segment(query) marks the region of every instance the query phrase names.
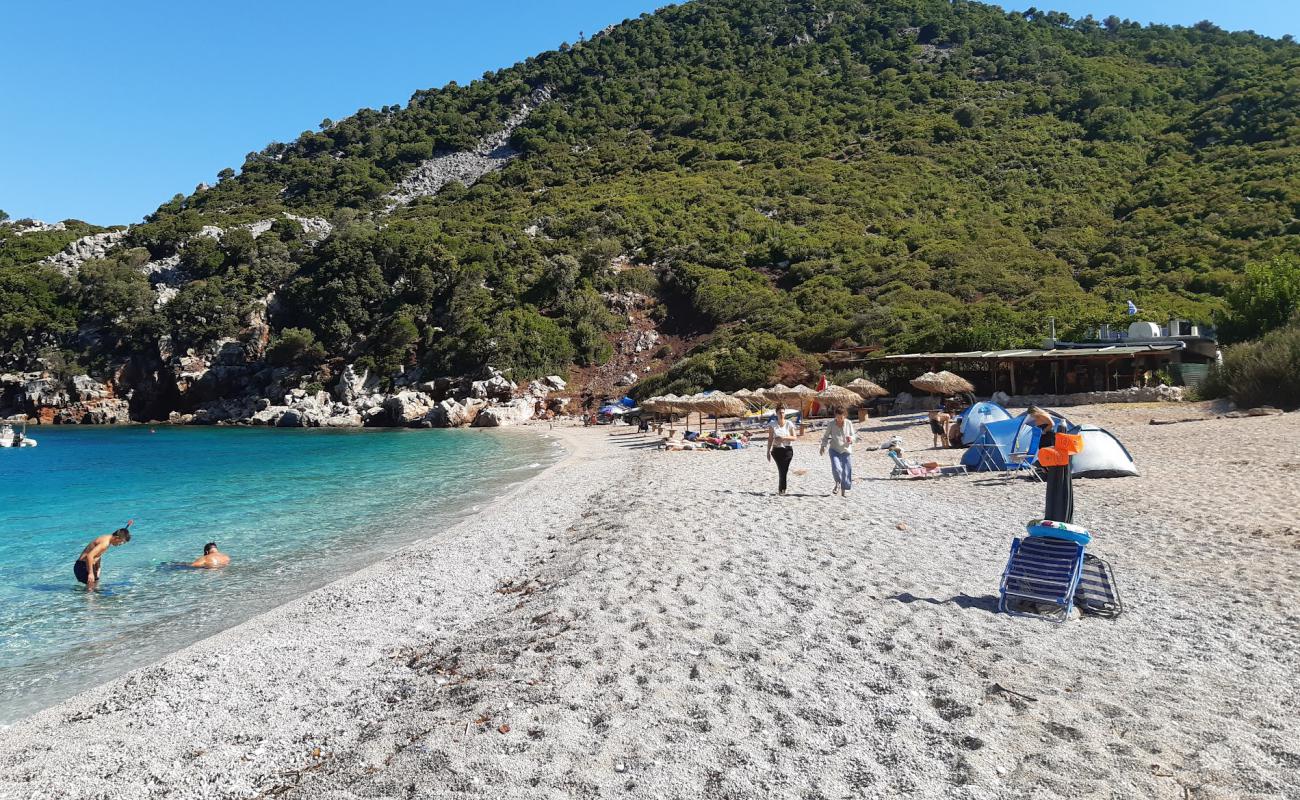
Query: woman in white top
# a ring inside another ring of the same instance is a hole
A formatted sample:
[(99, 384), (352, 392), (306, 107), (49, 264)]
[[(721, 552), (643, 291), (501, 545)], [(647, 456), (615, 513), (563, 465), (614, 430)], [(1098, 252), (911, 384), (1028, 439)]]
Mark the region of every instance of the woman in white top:
[(787, 490), (787, 473), (793, 457), (792, 445), (797, 437), (797, 430), (793, 421), (785, 419), (785, 409), (782, 404), (778, 404), (775, 409), (775, 417), (769, 425), (769, 432), (767, 452), (767, 460), (776, 462), (779, 474), (779, 494), (785, 495)]
[(831, 470), (835, 485), (834, 492), (846, 497), (852, 483), (851, 455), (855, 434), (853, 423), (847, 418), (845, 408), (837, 407), (834, 412), (834, 418), (825, 429), (821, 444), (821, 454), (826, 454), (829, 445), (831, 464)]

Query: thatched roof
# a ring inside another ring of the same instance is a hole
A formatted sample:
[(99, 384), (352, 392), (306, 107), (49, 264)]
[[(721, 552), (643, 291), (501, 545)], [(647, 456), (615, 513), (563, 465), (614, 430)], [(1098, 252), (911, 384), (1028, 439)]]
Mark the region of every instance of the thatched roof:
[(845, 408), (860, 405), (863, 399), (859, 394), (847, 388), (832, 384), (828, 384), (826, 388), (816, 393), (815, 399), (819, 402), (833, 408)]
[(920, 390), (937, 394), (953, 394), (963, 392), (974, 392), (974, 386), (964, 378), (948, 371), (943, 371), (936, 373), (928, 372), (911, 381), (911, 385)]
[(864, 399), (869, 399), (887, 396), (889, 392), (877, 384), (864, 378), (858, 378), (848, 383), (845, 387), (859, 395)]

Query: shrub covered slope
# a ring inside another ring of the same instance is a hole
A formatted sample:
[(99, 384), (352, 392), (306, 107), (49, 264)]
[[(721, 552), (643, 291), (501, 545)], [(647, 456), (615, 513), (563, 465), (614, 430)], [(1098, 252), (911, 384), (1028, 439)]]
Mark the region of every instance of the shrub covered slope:
[[(237, 332), (248, 307), (271, 294), (277, 357), (310, 369), (328, 359), (364, 360), (385, 371), (416, 362), (439, 372), (465, 372), (489, 362), (525, 376), (603, 361), (623, 317), (609, 313), (599, 292), (631, 288), (651, 293), (661, 329), (698, 341), (700, 351), (646, 388), (760, 381), (777, 361), (845, 342), (877, 343), (896, 351), (990, 347), (1036, 342), (1051, 315), (1067, 330), (1114, 319), (1128, 298), (1153, 315), (1211, 319), (1248, 266), (1300, 250), (1300, 45), (1201, 25), (1191, 28), (1150, 27), (943, 0), (697, 0), (627, 22), (584, 42), (538, 56), (470, 84), (417, 92), (407, 105), (368, 110), (249, 155), (239, 173), (225, 169), (214, 187), (163, 204), (108, 257), (69, 278), (30, 264), (47, 253), (0, 228), (0, 321), (10, 362), (55, 343), (85, 364), (105, 364), (156, 346), (161, 335), (191, 347)], [(430, 157), (473, 149), (541, 89), (550, 93), (510, 135), (506, 164), (468, 187), (455, 183), (405, 206), (385, 196)], [(158, 308), (139, 266), (178, 254), (186, 281), (175, 298)], [(313, 243), (288, 213), (331, 221), (329, 238)], [(257, 238), (237, 226), (267, 219), (280, 220)], [(207, 224), (226, 231), (218, 238), (195, 236)]]

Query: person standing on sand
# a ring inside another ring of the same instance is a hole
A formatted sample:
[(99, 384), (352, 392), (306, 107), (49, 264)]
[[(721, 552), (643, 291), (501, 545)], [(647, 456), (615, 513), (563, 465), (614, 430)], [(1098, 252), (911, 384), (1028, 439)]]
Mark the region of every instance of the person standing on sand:
[(133, 521), (128, 521), (127, 525), (111, 533), (97, 537), (83, 549), (82, 553), (74, 563), (74, 575), (76, 579), (86, 585), (87, 591), (94, 590), (99, 580), (102, 564), (102, 557), (109, 547), (121, 545), (129, 541), (131, 536), (128, 530)]
[(202, 556), (189, 565), (194, 568), (200, 568), (215, 569), (227, 566), (230, 562), (230, 558), (226, 554), (219, 552), (216, 542), (210, 542), (205, 545)]
[[(1072, 524), (1073, 510), (1073, 497), (1071, 467), (1067, 458), (1065, 464), (1045, 467), (1046, 473), (1046, 500), (1043, 519)], [(1042, 432), (1039, 445), (1040, 449), (1055, 448), (1057, 431), (1065, 429), (1066, 421), (1056, 419), (1038, 406), (1031, 406), (1026, 412), (1029, 423), (1039, 428)]]
[(823, 435), (820, 452), (825, 455), (829, 446), (832, 474), (835, 485), (832, 493), (837, 493), (846, 498), (852, 484), (852, 469), (851, 465), (852, 447), (855, 436), (854, 424), (847, 417), (846, 410), (841, 406), (834, 409), (834, 418), (828, 425)]
[(950, 445), (948, 431), (948, 424), (952, 417), (942, 408), (929, 410), (928, 417), (933, 439), (932, 447), (936, 449), (942, 447), (947, 449)]
[(790, 464), (793, 458), (792, 446), (798, 435), (794, 422), (786, 419), (784, 405), (778, 403), (775, 408), (775, 417), (769, 425), (769, 431), (767, 451), (767, 459), (776, 463), (779, 475), (779, 495), (785, 495), (787, 491), (787, 477)]

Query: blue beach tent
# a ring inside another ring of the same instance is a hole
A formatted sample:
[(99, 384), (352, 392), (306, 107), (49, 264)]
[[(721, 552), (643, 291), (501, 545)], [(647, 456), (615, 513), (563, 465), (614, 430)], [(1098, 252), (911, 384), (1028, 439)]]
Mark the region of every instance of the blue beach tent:
[(961, 413), (960, 431), (963, 444), (970, 444), (976, 441), (980, 435), (982, 427), (988, 423), (1011, 419), (1012, 415), (1003, 407), (997, 403), (986, 401), (982, 401), (972, 405)]
[(1012, 463), (1011, 453), (1030, 454), (1026, 461), (1032, 461), (1032, 456), (1037, 453), (1041, 437), (1041, 431), (1033, 425), (1025, 424), (1026, 415), (985, 423), (970, 447), (963, 455), (961, 463), (973, 471), (1017, 469), (1017, 464)]

